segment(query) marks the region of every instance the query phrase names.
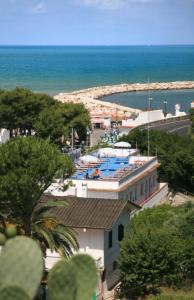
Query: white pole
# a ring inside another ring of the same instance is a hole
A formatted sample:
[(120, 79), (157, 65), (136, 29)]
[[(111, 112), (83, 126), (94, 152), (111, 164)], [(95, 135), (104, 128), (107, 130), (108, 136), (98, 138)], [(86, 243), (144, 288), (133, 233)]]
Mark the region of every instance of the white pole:
[(72, 149), (73, 151), (74, 143), (74, 129), (72, 127)]

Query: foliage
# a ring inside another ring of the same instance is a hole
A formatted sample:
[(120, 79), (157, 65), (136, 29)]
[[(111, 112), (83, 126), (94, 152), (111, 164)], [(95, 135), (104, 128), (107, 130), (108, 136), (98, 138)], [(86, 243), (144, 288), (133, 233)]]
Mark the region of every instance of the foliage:
[(191, 140), (194, 141), (194, 109), (193, 107), (190, 111), (190, 122), (191, 120), (190, 132)]
[(0, 295), (2, 290), (10, 288), (18, 288), (22, 290), (30, 299), (34, 298), (37, 292), (42, 275), (43, 271), (43, 260), (41, 251), (37, 244), (29, 238), (15, 237), (7, 241), (1, 252), (0, 257), (0, 266), (1, 264), (0, 273)]
[(69, 140), (72, 128), (74, 128), (78, 134), (80, 141), (85, 140), (86, 136), (86, 127), (90, 125), (90, 119), (88, 113), (83, 104), (76, 104), (72, 103), (62, 104), (57, 102), (52, 108), (47, 108), (42, 111), (38, 117), (36, 123), (35, 121), (34, 127), (38, 137), (45, 138), (49, 139), (52, 142), (56, 144), (61, 145), (63, 141), (61, 139), (63, 135), (64, 140)]
[(67, 258), (73, 255), (73, 250), (78, 250), (79, 246), (75, 237), (75, 232), (63, 224), (59, 222), (54, 213), (50, 212), (52, 208), (63, 207), (67, 207), (67, 203), (61, 200), (55, 200), (53, 201), (49, 201), (46, 203), (40, 203), (40, 206), (36, 208), (33, 212), (31, 225), (32, 229), (32, 237), (38, 240), (45, 256), (46, 256), (46, 249), (49, 248), (52, 252), (54, 251), (59, 253), (61, 257)]
[(20, 137), (3, 144), (0, 148), (0, 210), (9, 216), (9, 220), (13, 220), (14, 223), (21, 225), (25, 235), (34, 237), (45, 247), (57, 251), (64, 256), (68, 256), (72, 254), (71, 247), (76, 250), (77, 248), (77, 243), (72, 231), (59, 222), (55, 217), (48, 214), (48, 209), (54, 206), (64, 206), (64, 203), (55, 201), (54, 203), (45, 203), (44, 207), (37, 207), (40, 198), (45, 190), (49, 187), (52, 182), (53, 177), (57, 175), (65, 177), (72, 173), (73, 168), (71, 160), (66, 156), (60, 153), (56, 147), (43, 140), (39, 140), (33, 137)]
[(52, 98), (45, 94), (37, 94), (33, 93), (29, 90), (24, 89), (20, 88), (17, 88), (11, 91), (0, 91), (0, 128), (6, 128), (10, 130), (11, 134), (13, 130), (18, 128), (22, 131), (27, 130), (30, 132), (33, 128), (33, 125), (38, 115), (43, 109), (47, 107), (51, 107), (56, 102)]
[[(150, 131), (150, 155), (157, 155), (161, 165), (159, 169), (159, 179), (162, 181), (167, 181), (172, 189), (176, 191), (187, 190), (194, 193), (194, 143), (188, 138), (181, 137), (177, 135), (158, 131)], [(122, 139), (131, 143), (134, 148), (137, 145), (141, 153), (147, 155), (147, 130), (135, 129), (128, 135), (123, 137)]]
[(135, 216), (129, 226), (124, 239), (121, 244), (120, 264), (121, 278), (121, 295), (127, 297), (127, 299), (135, 299), (150, 293), (154, 293), (161, 286), (168, 286), (180, 288), (185, 286), (190, 287), (194, 281), (194, 250), (193, 231), (194, 207), (189, 210), (185, 206), (177, 208), (173, 208), (169, 206), (162, 206), (157, 208), (147, 209)]
[[(37, 294), (43, 272), (43, 260), (40, 249), (36, 243), (29, 238), (23, 237), (16, 237), (7, 241), (0, 254), (0, 261), (1, 265), (0, 274), (0, 300), (32, 300)], [(90, 256), (83, 254), (75, 255), (71, 260), (61, 260), (50, 270), (48, 278), (48, 287), (49, 299), (54, 300), (60, 300), (64, 299), (71, 300), (90, 300), (93, 293), (96, 287), (97, 281), (97, 271), (95, 261)]]
[(11, 91), (0, 91), (0, 128), (5, 128), (9, 129), (12, 137), (14, 132), (21, 135), (25, 134), (27, 129), (29, 136), (34, 129), (38, 137), (49, 140), (49, 141), (58, 145), (61, 145), (62, 141), (62, 137), (66, 140), (70, 138), (71, 128), (76, 129), (80, 140), (85, 140), (86, 136), (86, 129), (90, 124), (90, 119), (88, 111), (85, 108), (83, 104), (67, 103), (62, 103), (58, 102), (51, 97), (45, 94), (34, 93), (29, 90), (18, 88)]

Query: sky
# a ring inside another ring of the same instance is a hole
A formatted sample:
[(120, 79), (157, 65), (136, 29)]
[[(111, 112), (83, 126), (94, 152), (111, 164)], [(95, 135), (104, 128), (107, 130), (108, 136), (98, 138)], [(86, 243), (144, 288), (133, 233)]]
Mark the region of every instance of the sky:
[(194, 44), (194, 0), (0, 0), (0, 45), (151, 45), (174, 44)]

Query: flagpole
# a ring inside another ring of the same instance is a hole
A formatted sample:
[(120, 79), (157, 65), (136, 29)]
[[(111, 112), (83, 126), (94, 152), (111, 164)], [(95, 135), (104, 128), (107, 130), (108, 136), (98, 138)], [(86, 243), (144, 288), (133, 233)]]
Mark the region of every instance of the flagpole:
[(74, 143), (74, 129), (72, 127), (72, 149), (73, 151)]

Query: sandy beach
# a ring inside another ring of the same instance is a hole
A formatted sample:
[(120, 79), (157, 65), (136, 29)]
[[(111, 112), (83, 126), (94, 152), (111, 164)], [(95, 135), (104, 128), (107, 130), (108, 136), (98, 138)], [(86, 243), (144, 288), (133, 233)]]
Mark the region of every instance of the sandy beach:
[(102, 97), (119, 93), (139, 91), (167, 90), (190, 89), (194, 89), (194, 81), (178, 81), (174, 82), (165, 82), (159, 83), (161, 82), (151, 83), (140, 83), (128, 84), (126, 83), (117, 85), (107, 86), (102, 86), (80, 90), (69, 93), (60, 93), (53, 98), (64, 103), (70, 102), (79, 103), (83, 103), (89, 111), (91, 115), (95, 113), (100, 114), (105, 114), (114, 115), (116, 110), (117, 115), (122, 115), (129, 116), (133, 113), (137, 113), (141, 110), (122, 106), (114, 103), (106, 102), (99, 99), (104, 98)]

